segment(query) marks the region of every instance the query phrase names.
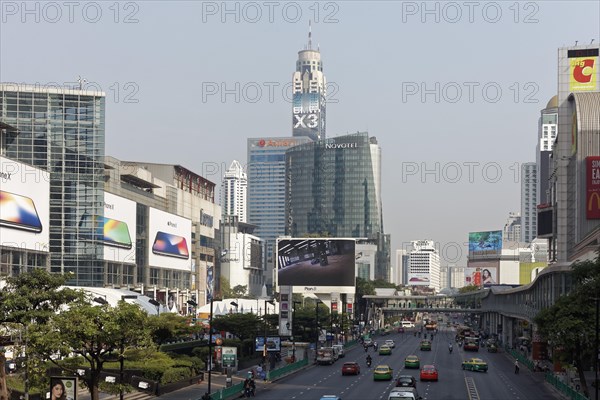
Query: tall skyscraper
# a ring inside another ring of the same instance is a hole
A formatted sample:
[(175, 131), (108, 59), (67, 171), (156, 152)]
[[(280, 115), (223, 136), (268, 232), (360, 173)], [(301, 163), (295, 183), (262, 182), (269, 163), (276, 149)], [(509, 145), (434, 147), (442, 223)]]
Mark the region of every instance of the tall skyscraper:
[[(81, 286), (104, 286), (103, 246), (100, 241), (81, 239), (95, 237), (95, 228), (89, 224), (82, 223), (84, 216), (102, 216), (104, 207), (105, 98), (105, 94), (100, 92), (66, 88), (48, 88), (37, 86), (9, 84), (0, 84), (0, 120), (13, 128), (3, 130), (0, 141), (1, 153), (12, 160), (49, 172), (49, 225), (40, 229), (49, 229), (49, 246), (51, 272), (74, 272), (74, 277), (69, 283)], [(15, 265), (23, 263), (13, 258)], [(33, 178), (30, 185), (36, 186)]]
[(520, 213), (510, 212), (506, 224), (504, 225), (502, 239), (503, 242), (521, 242), (521, 217)]
[(288, 138), (284, 137), (265, 137), (247, 139), (248, 181), (247, 206), (249, 223), (258, 227), (252, 233), (264, 240), (266, 251), (265, 266), (266, 284), (267, 290), (271, 289), (273, 283), (272, 276), (274, 261), (273, 255), (276, 237), (285, 235), (285, 184), (286, 174), (285, 153), (288, 148), (310, 141), (307, 137)]
[(289, 149), (286, 153), (286, 184), (285, 188), (286, 234), (297, 237), (309, 235), (321, 235), (327, 237), (368, 239), (377, 245), (378, 251), (374, 273), (375, 279), (389, 280), (390, 264), (389, 235), (384, 235), (381, 193), (381, 150), (375, 137), (369, 137), (367, 132), (363, 132), (302, 144)]
[(306, 136), (313, 140), (326, 139), (326, 80), (323, 71), (323, 66), (319, 49), (316, 50), (312, 49), (312, 41), (310, 27), (309, 29), (308, 43), (305, 49), (298, 52), (298, 59), (296, 63), (296, 70), (293, 75), (293, 84), (292, 88), (293, 102), (293, 114), (292, 116), (293, 136)]
[(549, 180), (552, 172), (551, 157), (552, 152), (557, 133), (558, 123), (558, 117), (557, 96), (553, 96), (547, 104), (545, 109), (541, 110), (538, 127), (538, 142), (536, 148), (537, 182), (537, 204), (550, 204), (550, 189)]
[(243, 223), (247, 222), (246, 215), (247, 180), (247, 176), (238, 160), (234, 160), (227, 171), (225, 172), (221, 190), (222, 193), (221, 198), (223, 216), (238, 216), (238, 221)]
[(412, 286), (424, 286), (432, 288), (439, 291), (441, 289), (440, 278), (440, 265), (439, 254), (435, 248), (434, 242), (430, 240), (411, 241), (413, 248), (409, 253), (408, 268), (408, 280), (407, 285)]
[(537, 164), (532, 162), (530, 163), (525, 163), (521, 165), (521, 241), (529, 243), (536, 237), (537, 233)]

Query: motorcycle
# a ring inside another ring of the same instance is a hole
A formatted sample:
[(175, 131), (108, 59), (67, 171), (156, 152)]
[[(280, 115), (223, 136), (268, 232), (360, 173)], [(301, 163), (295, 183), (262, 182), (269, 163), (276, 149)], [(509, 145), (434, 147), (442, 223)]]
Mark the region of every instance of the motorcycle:
[(451, 354), (453, 350), (453, 347), (449, 347), (449, 353)]
[(370, 359), (369, 357), (366, 361), (367, 367), (369, 367), (370, 369), (372, 362), (371, 357)]

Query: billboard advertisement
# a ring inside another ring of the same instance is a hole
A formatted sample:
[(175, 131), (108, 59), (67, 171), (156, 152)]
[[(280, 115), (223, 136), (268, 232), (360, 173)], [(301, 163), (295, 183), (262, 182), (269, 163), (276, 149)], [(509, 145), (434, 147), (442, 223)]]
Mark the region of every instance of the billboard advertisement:
[(149, 208), (149, 218), (148, 257), (150, 266), (190, 271), (191, 267), (191, 220), (153, 208)]
[(600, 219), (600, 156), (595, 156), (591, 157), (586, 157), (586, 219)]
[(498, 261), (481, 262), (469, 262), (467, 267), (465, 269), (465, 285), (473, 285), (481, 287), (499, 283), (499, 265)]
[(587, 57), (579, 57), (569, 58), (569, 91), (573, 92), (586, 91), (597, 91), (598, 67), (598, 56), (589, 56)]
[(77, 377), (59, 376), (61, 377), (55, 376), (50, 378), (50, 396), (46, 398), (52, 399), (77, 400)]
[(483, 232), (469, 232), (469, 255), (497, 255), (501, 254), (502, 246), (502, 231), (487, 231)]
[(408, 275), (408, 285), (411, 286), (429, 286), (430, 284), (430, 278), (428, 273), (413, 273), (409, 272)]
[(314, 293), (355, 293), (355, 239), (296, 238), (291, 239), (277, 239), (277, 285), (288, 285), (294, 287), (293, 292)]
[(50, 178), (48, 172), (4, 157), (0, 157), (0, 245), (38, 251), (49, 251), (49, 218)]
[[(267, 352), (277, 352), (281, 351), (281, 336), (266, 336), (267, 346)], [(265, 336), (256, 336), (255, 339), (255, 352), (264, 352), (264, 346)]]
[(104, 194), (104, 216), (100, 218), (96, 217), (98, 238), (101, 240), (104, 246), (104, 260), (109, 261), (127, 263), (135, 263), (136, 223), (136, 204), (135, 202), (113, 194), (106, 192)]
[(324, 122), (322, 121), (321, 104), (321, 93), (295, 93), (293, 96), (293, 130), (295, 136), (302, 133), (306, 136), (313, 138), (319, 138), (319, 133)]

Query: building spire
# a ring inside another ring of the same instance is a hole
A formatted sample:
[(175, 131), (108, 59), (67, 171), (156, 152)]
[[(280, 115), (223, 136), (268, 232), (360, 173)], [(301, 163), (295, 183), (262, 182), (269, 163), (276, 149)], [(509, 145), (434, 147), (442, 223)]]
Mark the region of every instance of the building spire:
[(312, 40), (311, 35), (312, 37), (311, 26), (311, 20), (309, 20), (309, 24), (308, 41), (308, 50), (311, 50), (312, 48)]

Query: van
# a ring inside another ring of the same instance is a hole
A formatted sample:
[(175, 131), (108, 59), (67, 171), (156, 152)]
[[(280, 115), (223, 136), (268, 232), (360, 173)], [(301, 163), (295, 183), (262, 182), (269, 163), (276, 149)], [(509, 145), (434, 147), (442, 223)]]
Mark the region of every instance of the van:
[(415, 326), (413, 322), (409, 321), (402, 321), (401, 323), (403, 328), (414, 328)]
[(333, 345), (334, 350), (337, 350), (339, 359), (340, 358), (345, 357), (345, 353), (344, 346), (340, 344), (336, 344), (338, 345)]

